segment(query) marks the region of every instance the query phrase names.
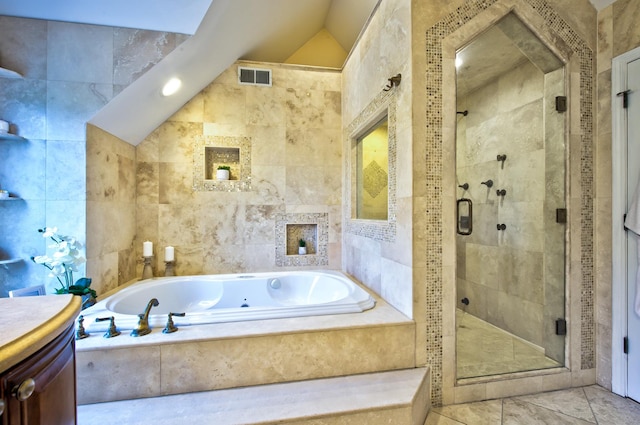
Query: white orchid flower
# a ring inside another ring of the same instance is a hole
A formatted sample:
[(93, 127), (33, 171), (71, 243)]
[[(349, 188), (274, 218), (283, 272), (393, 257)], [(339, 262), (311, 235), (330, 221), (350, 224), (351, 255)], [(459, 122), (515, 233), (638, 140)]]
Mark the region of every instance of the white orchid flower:
[(58, 231), (57, 227), (45, 227), (45, 231), (43, 233), (43, 237), (47, 238), (50, 237), (54, 236), (57, 232)]
[(45, 255), (41, 256), (38, 256), (34, 257), (33, 261), (38, 264), (45, 264), (51, 261), (52, 259), (49, 257)]

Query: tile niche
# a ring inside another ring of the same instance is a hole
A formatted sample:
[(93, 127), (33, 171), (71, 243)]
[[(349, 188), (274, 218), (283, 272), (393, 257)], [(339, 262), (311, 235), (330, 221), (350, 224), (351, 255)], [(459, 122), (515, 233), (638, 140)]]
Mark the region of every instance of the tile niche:
[[(291, 214), (279, 214), (276, 219), (275, 235), (276, 239), (276, 266), (286, 267), (295, 266), (325, 266), (329, 264), (328, 259), (328, 213), (305, 213), (299, 214), (293, 213)], [(298, 256), (298, 243), (301, 238), (306, 241), (307, 254)]]
[[(194, 150), (194, 191), (251, 191), (251, 142), (249, 138), (241, 137), (199, 136), (196, 141), (196, 146)], [(228, 166), (230, 171), (228, 180), (218, 180), (215, 175), (219, 166)]]

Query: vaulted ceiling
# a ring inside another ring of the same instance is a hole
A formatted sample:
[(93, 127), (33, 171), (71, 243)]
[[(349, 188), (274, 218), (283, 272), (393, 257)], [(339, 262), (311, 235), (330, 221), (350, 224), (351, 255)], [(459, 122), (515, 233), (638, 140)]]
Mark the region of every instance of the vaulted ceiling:
[[(237, 60), (242, 59), (269, 62), (283, 62), (322, 29), (326, 29), (348, 53), (380, 0), (122, 0), (21, 0), (0, 2), (0, 15), (136, 28), (191, 34), (189, 39), (105, 106), (90, 122), (99, 127), (136, 146), (151, 132)], [(173, 96), (165, 97), (160, 94), (161, 87), (172, 77), (180, 78), (183, 84), (182, 89)], [(598, 10), (610, 4), (615, 0), (590, 0)]]
[[(328, 30), (345, 51), (349, 52), (379, 0), (108, 0), (68, 0), (62, 1), (40, 0), (0, 1), (0, 15), (14, 16), (185, 33), (193, 35), (153, 68), (124, 90), (91, 119), (91, 123), (136, 146), (151, 132), (237, 60), (242, 59), (277, 63), (284, 61), (322, 29)], [(173, 96), (165, 97), (160, 94), (162, 86), (174, 76), (182, 81), (182, 89)]]

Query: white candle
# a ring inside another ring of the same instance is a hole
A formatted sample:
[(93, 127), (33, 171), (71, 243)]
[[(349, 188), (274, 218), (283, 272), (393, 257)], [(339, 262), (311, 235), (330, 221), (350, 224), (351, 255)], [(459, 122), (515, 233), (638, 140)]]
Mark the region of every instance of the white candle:
[(165, 249), (165, 262), (175, 261), (174, 260), (174, 247), (170, 246), (167, 246)]
[(149, 257), (153, 256), (153, 243), (150, 241), (147, 241), (143, 242), (143, 256), (145, 257)]

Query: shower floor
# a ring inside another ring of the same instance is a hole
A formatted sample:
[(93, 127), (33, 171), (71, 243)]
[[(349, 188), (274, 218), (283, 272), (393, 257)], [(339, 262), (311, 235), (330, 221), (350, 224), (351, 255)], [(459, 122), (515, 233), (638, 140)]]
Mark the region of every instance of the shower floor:
[(457, 333), (457, 378), (462, 379), (559, 367), (563, 365), (552, 359), (546, 357), (541, 348), (529, 343), (470, 314), (458, 309), (456, 313)]

